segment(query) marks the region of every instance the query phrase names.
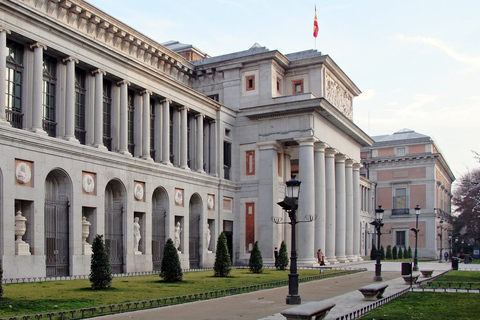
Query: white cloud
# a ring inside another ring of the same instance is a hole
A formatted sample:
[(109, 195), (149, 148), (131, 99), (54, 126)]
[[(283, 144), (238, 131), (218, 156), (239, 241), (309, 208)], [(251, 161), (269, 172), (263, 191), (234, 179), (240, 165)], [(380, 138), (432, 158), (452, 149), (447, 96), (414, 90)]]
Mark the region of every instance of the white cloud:
[(468, 65), (474, 68), (480, 68), (480, 56), (472, 56), (462, 53), (458, 51), (454, 48), (440, 40), (435, 38), (430, 37), (414, 36), (406, 36), (401, 34), (396, 37), (400, 40), (406, 41), (417, 42), (425, 44), (439, 49), (447, 55), (455, 60)]
[(374, 89), (366, 89), (357, 97), (355, 101), (360, 101), (358, 100), (365, 101), (366, 101), (374, 99), (376, 96), (376, 90)]

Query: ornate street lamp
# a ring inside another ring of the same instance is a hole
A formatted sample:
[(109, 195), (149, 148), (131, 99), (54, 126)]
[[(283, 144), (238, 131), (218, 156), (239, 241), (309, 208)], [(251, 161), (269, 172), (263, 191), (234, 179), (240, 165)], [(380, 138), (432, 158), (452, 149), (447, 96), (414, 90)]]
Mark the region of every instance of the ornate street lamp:
[(418, 271), (418, 258), (417, 253), (418, 235), (419, 230), (418, 226), (418, 222), (419, 216), (421, 212), (421, 209), (419, 205), (418, 204), (415, 208), (416, 222), (416, 226), (415, 228), (411, 228), (411, 231), (414, 231), (415, 235), (415, 241), (414, 260), (414, 264), (413, 271)]
[(297, 180), (295, 175), (292, 175), (290, 180), (286, 181), (285, 197), (283, 201), (277, 203), (281, 208), (287, 212), (290, 220), (290, 222), (282, 222), (282, 218), (274, 218), (273, 221), (277, 224), (291, 224), (291, 251), (289, 280), (289, 291), (286, 300), (286, 304), (301, 304), (301, 298), (298, 293), (299, 284), (298, 283), (297, 262), (296, 241), (296, 224), (303, 222), (309, 222), (313, 221), (313, 217), (306, 221), (298, 221), (296, 214), (298, 207), (298, 199), (300, 191), (300, 187), (301, 181)]
[(380, 204), (377, 209), (375, 211), (375, 220), (369, 223), (375, 227), (377, 235), (377, 248), (376, 257), (375, 272), (374, 281), (381, 281), (383, 280), (381, 274), (381, 243), (380, 239), (381, 233), (381, 227), (384, 225), (382, 221), (383, 221), (383, 216), (384, 210)]

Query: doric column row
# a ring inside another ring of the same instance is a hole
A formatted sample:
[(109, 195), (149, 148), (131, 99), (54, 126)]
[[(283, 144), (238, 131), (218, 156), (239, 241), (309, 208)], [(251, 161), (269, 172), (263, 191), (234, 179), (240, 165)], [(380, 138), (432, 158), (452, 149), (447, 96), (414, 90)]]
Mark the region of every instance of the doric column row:
[(299, 264), (307, 265), (316, 262), (316, 251), (321, 248), (324, 253), (326, 262), (330, 264), (342, 263), (361, 259), (360, 246), (360, 165), (322, 142), (317, 142), (312, 138), (307, 139), (298, 139), (299, 147), (299, 172), (298, 179), (302, 181), (298, 212), (297, 216), (299, 220), (306, 220), (310, 216), (314, 216), (316, 221), (298, 224), (297, 248)]
[[(203, 113), (191, 111), (189, 106), (173, 106), (172, 101), (167, 99), (160, 101), (156, 98), (153, 107), (151, 103), (153, 93), (148, 90), (139, 91), (139, 98), (129, 102), (129, 89), (132, 85), (126, 80), (121, 80), (116, 82), (119, 88), (118, 111), (112, 112), (112, 116), (117, 115), (118, 126), (112, 123), (116, 133), (115, 149), (126, 156), (132, 156), (129, 146), (129, 103), (135, 104), (135, 124), (139, 129), (135, 131), (136, 152), (140, 153), (140, 157), (148, 161), (154, 160), (150, 154), (152, 148), (156, 150), (155, 160), (166, 165), (174, 164), (186, 170), (192, 167), (199, 173), (204, 173), (205, 160), (207, 164), (209, 173), (216, 175), (218, 171), (216, 157), (217, 147), (217, 124), (215, 120), (206, 122)], [(43, 127), (43, 68), (44, 52), (47, 48), (44, 44), (37, 42), (29, 46), (33, 53), (31, 102), (31, 123), (27, 124), (30, 131), (42, 134), (46, 134)], [(107, 73), (99, 68), (91, 72), (92, 80), (92, 112), (90, 118), (94, 125), (89, 127), (92, 145), (97, 148), (105, 150), (104, 139), (104, 78)], [(64, 129), (63, 138), (74, 143), (79, 143), (75, 135), (75, 127), (76, 65), (80, 62), (75, 58), (70, 56), (62, 60), (65, 65), (65, 78), (64, 89), (56, 92), (65, 92), (64, 118), (62, 118)], [(0, 26), (0, 58), (0, 74), (6, 75), (7, 35), (10, 31)], [(9, 125), (6, 114), (6, 99), (0, 99), (0, 124)], [(151, 127), (152, 112), (155, 116), (153, 126), (158, 139), (154, 139), (155, 145), (151, 147)], [(6, 80), (0, 82), (0, 94), (7, 94)], [(208, 143), (204, 143), (204, 133), (206, 129), (209, 137)], [(174, 115), (173, 128), (171, 124), (171, 111)], [(188, 138), (192, 139), (189, 151)]]

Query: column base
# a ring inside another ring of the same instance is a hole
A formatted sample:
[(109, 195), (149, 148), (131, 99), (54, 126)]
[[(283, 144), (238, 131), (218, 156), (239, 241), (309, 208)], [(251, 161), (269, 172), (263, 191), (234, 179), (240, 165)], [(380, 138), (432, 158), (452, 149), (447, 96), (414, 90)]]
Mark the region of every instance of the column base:
[(142, 159), (150, 162), (154, 162), (153, 158), (152, 158), (149, 156), (146, 156), (142, 157)]
[(77, 140), (75, 136), (65, 136), (64, 139), (65, 140), (70, 142), (79, 144), (80, 142), (81, 141)]
[(123, 155), (127, 157), (133, 157), (131, 153), (127, 150), (122, 150), (118, 152), (118, 153)]
[(328, 257), (324, 258), (326, 259), (325, 263), (328, 264), (336, 264), (340, 262), (335, 258), (337, 257), (333, 256), (332, 257)]
[(92, 249), (90, 244), (84, 244), (83, 247), (83, 255), (91, 255), (93, 254)]
[(28, 243), (24, 242), (16, 242), (15, 245), (15, 254), (18, 255), (31, 255), (30, 250), (30, 246)]
[(344, 263), (348, 262), (347, 257), (345, 256), (337, 256), (337, 259), (339, 263)]
[(32, 127), (31, 132), (38, 134), (44, 135), (48, 135), (46, 131), (43, 130), (43, 128), (33, 128)]
[(356, 257), (353, 255), (347, 255), (346, 260), (347, 258), (348, 262), (353, 262), (357, 261)]
[(103, 150), (107, 151), (108, 149), (102, 144), (97, 144), (95, 145), (94, 143), (93, 147), (99, 149), (99, 150)]
[(0, 125), (7, 126), (8, 126), (12, 127), (10, 122), (9, 122), (5, 119), (0, 119)]
[(173, 168), (173, 164), (169, 161), (167, 162), (161, 162), (161, 164), (168, 166), (172, 166)]

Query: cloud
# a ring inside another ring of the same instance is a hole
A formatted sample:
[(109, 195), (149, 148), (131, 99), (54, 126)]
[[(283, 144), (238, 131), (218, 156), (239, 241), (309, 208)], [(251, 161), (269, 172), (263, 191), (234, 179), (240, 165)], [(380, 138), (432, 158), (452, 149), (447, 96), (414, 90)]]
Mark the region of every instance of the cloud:
[(362, 100), (362, 101), (366, 101), (374, 99), (376, 96), (376, 90), (374, 89), (367, 89), (362, 92), (355, 101)]
[(406, 36), (401, 34), (396, 37), (400, 40), (406, 41), (417, 42), (425, 44), (435, 48), (439, 49), (447, 55), (455, 60), (468, 65), (474, 68), (480, 68), (480, 56), (471, 56), (460, 52), (455, 49), (442, 41), (438, 39), (430, 37), (414, 36)]

